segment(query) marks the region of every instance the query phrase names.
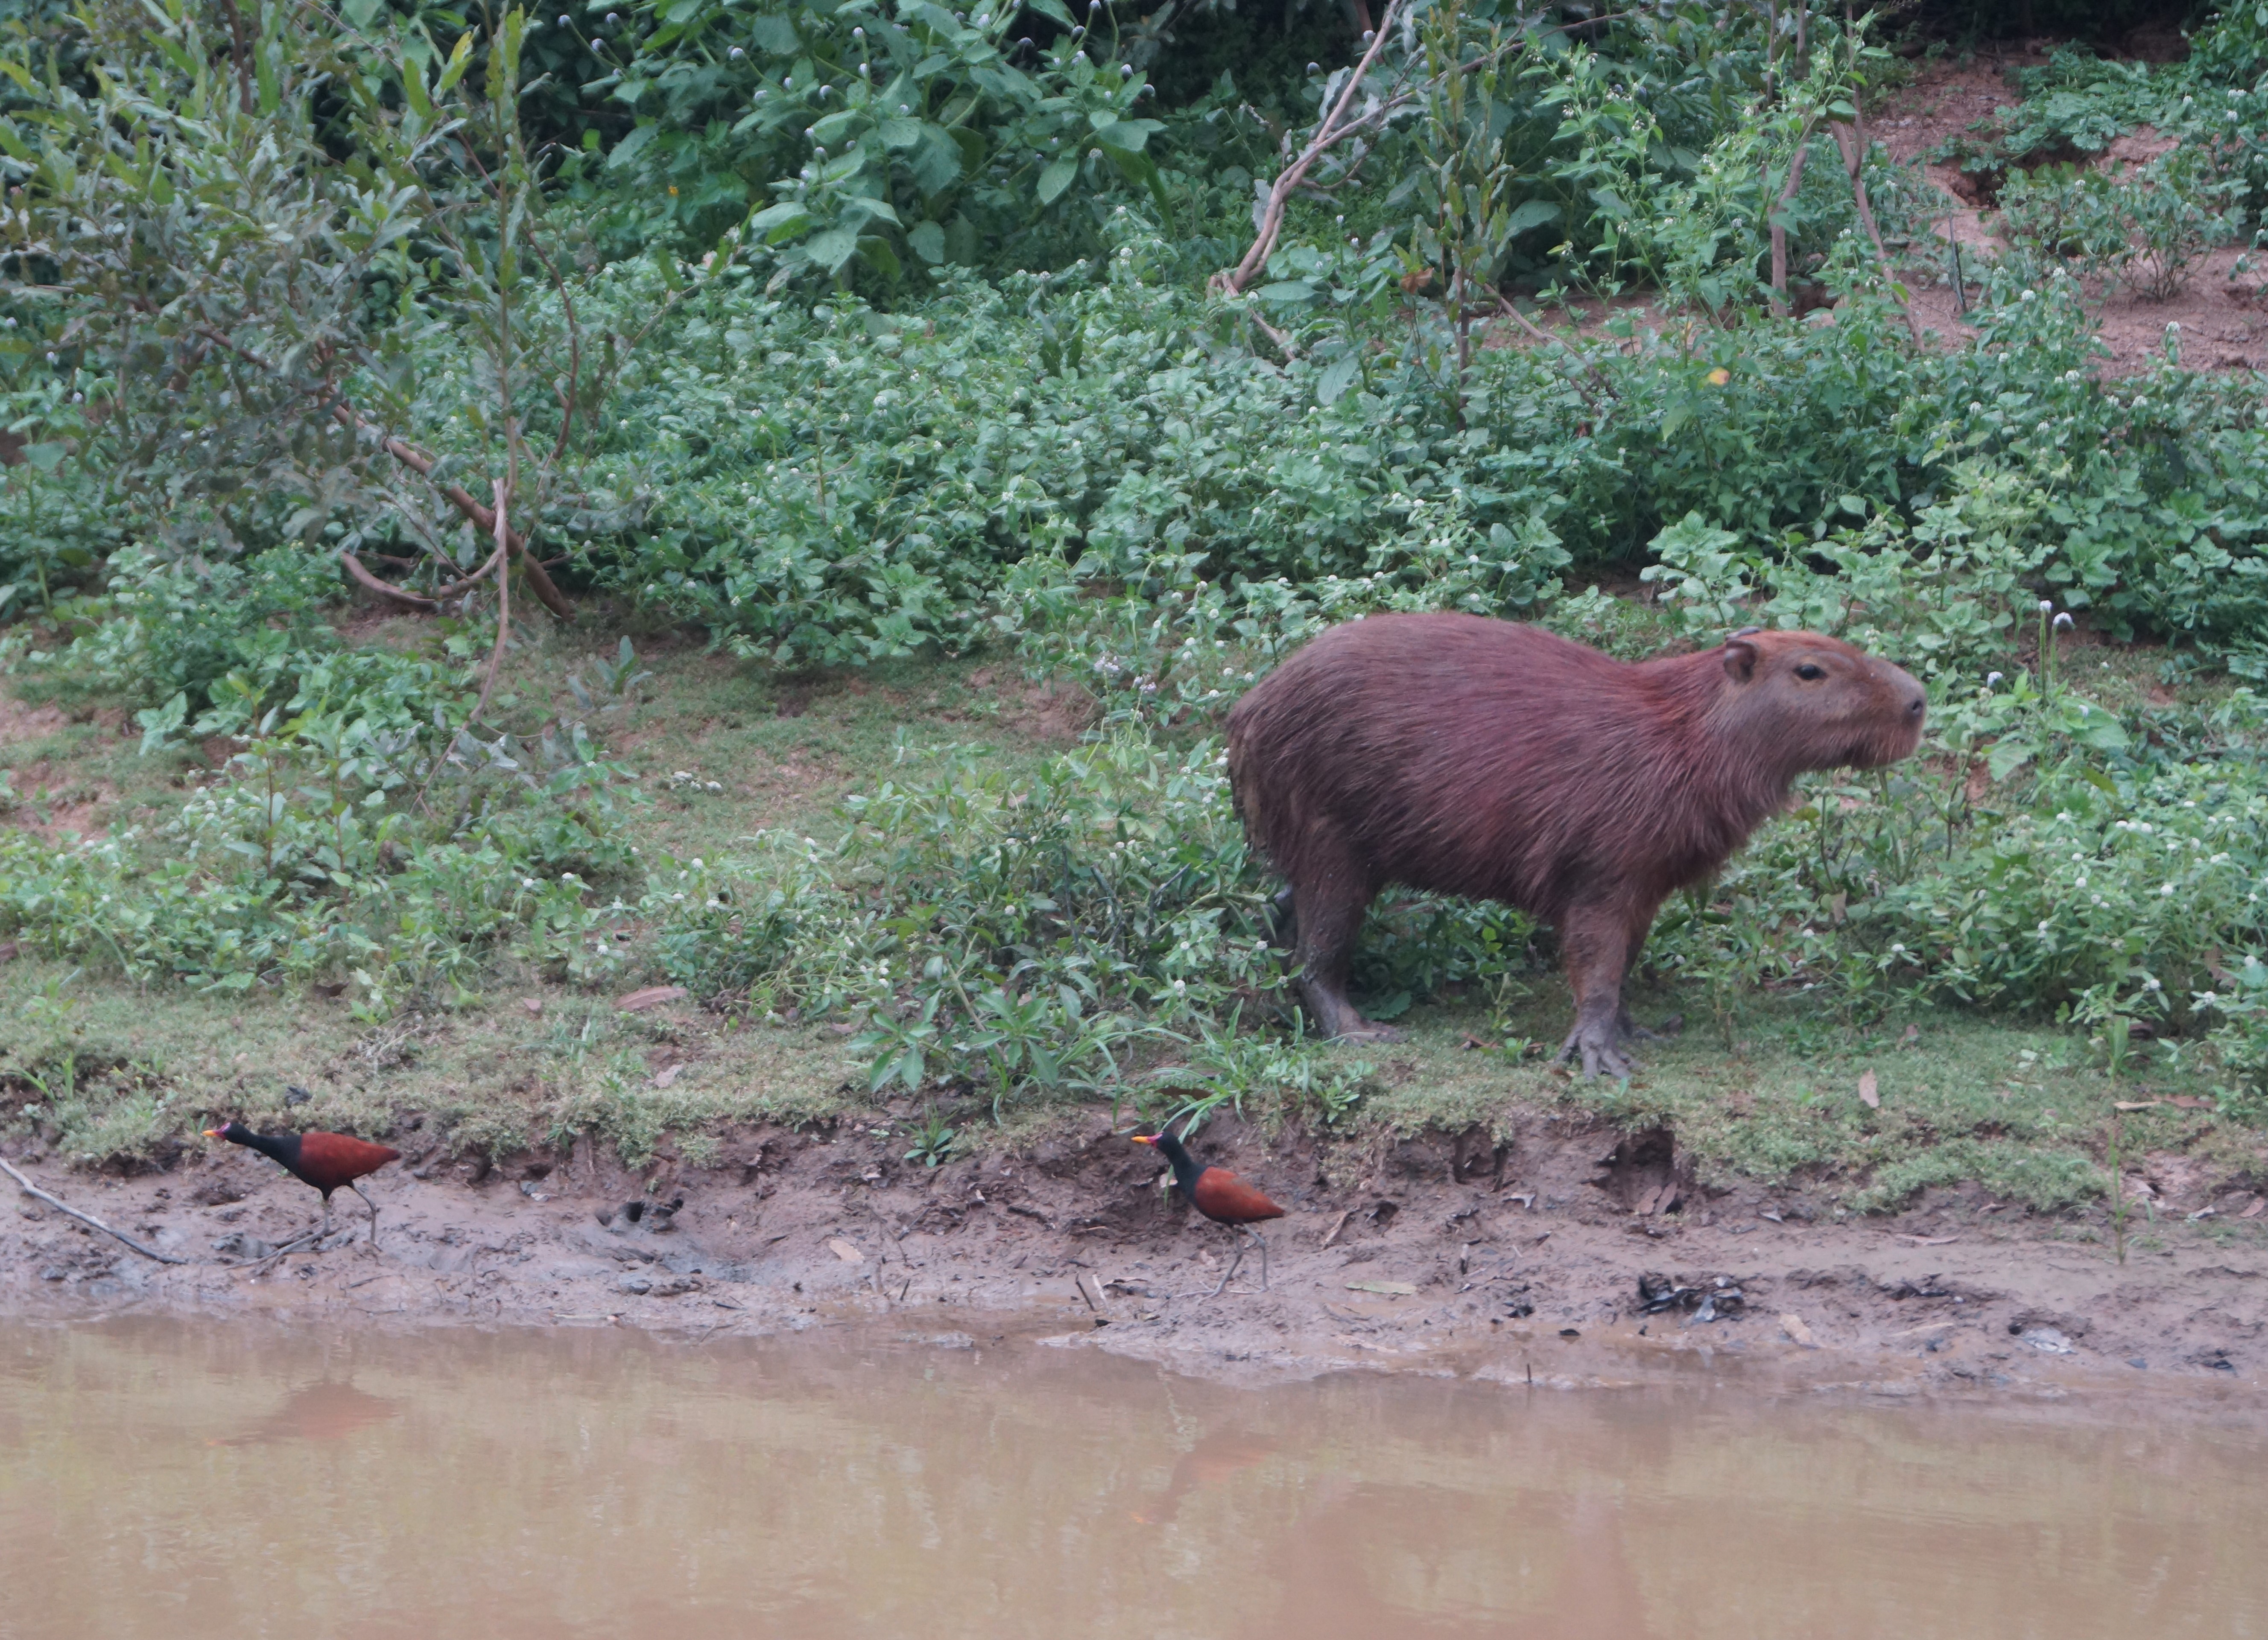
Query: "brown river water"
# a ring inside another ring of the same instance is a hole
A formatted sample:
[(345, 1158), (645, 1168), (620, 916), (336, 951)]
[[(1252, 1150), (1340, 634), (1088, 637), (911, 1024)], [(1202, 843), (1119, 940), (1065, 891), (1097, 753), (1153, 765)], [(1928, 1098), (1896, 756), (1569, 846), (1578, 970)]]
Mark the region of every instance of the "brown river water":
[(627, 1636), (1214, 1636), (1823, 1637), (2268, 1636), (2268, 1563), (2257, 1506), (2268, 1435), (2200, 1416), (2122, 1421), (2115, 1406), (2058, 1412), (1675, 1389), (1578, 1393), (1366, 1373), (1263, 1388), (1216, 1385), (1087, 1351), (982, 1339), (955, 1348), (840, 1332), (689, 1345), (605, 1329), (323, 1335), (261, 1326), (146, 1320), (70, 1327), (0, 1323), (0, 1636), (43, 1639)]

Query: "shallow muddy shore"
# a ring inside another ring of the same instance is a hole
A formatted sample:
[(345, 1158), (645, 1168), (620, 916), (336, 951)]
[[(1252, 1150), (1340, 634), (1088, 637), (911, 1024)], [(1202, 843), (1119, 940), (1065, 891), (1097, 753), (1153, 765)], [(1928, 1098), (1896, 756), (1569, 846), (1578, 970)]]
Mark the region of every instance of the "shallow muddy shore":
[(25, 1196), (0, 1228), (0, 1313), (55, 1320), (128, 1312), (258, 1315), (332, 1325), (624, 1326), (704, 1339), (856, 1323), (949, 1345), (1007, 1336), (1136, 1357), (1204, 1375), (1276, 1380), (1358, 1367), (1570, 1387), (1730, 1380), (1759, 1387), (2029, 1397), (2139, 1394), (2268, 1413), (2261, 1365), (2268, 1257), (2256, 1246), (2161, 1222), (2120, 1267), (2108, 1247), (1973, 1193), (1942, 1195), (1896, 1219), (1843, 1219), (1802, 1194), (1696, 1186), (1667, 1135), (1629, 1136), (1570, 1119), (1533, 1119), (1499, 1147), (1480, 1130), (1350, 1145), (1215, 1122), (1196, 1148), (1260, 1183), (1289, 1210), (1270, 1230), (1270, 1288), (1258, 1291), (1256, 1258), (1215, 1298), (1233, 1240), (1161, 1189), (1159, 1163), (1096, 1116), (1025, 1149), (924, 1168), (903, 1160), (903, 1141), (854, 1122), (736, 1131), (704, 1167), (665, 1157), (633, 1172), (589, 1148), (465, 1162), (400, 1136), (405, 1158), (367, 1182), (382, 1210), (376, 1247), (361, 1202), (342, 1193), (334, 1236), (320, 1248), (271, 1254), (313, 1223), (317, 1197), (263, 1158), (227, 1145), (186, 1152), (170, 1171), (126, 1179), (71, 1173), (33, 1157), (18, 1160), (43, 1188), (189, 1264), (158, 1265)]

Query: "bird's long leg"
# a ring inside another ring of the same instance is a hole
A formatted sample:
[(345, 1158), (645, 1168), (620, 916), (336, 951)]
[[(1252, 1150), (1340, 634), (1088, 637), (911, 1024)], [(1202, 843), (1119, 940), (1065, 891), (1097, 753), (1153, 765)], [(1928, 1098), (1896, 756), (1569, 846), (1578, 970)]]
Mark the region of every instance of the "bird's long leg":
[(322, 1194), (322, 1217), (320, 1234), (326, 1239), (332, 1232), (332, 1207), (330, 1192), (327, 1191)]
[(1236, 1272), (1247, 1250), (1243, 1243), (1240, 1240), (1236, 1254), (1221, 1280), (1209, 1297), (1218, 1297), (1225, 1289)]
[(1269, 1287), (1267, 1244), (1259, 1232), (1248, 1227), (1248, 1232), (1253, 1241), (1259, 1246), (1262, 1259), (1263, 1271), (1262, 1291), (1266, 1291)]
[(371, 1222), (371, 1242), (373, 1247), (377, 1243), (378, 1209), (374, 1201), (362, 1191), (357, 1182), (350, 1181), (349, 1188), (364, 1199), (370, 1210)]

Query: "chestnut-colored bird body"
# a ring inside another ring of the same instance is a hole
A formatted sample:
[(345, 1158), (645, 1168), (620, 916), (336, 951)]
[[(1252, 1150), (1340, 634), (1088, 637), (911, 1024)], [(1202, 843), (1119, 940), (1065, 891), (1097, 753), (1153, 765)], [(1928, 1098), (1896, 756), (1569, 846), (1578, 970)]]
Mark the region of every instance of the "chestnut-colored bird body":
[[(1156, 1136), (1130, 1136), (1136, 1143), (1153, 1146), (1164, 1155), (1172, 1168), (1177, 1188), (1203, 1217), (1249, 1235), (1262, 1247), (1263, 1291), (1266, 1286), (1267, 1254), (1265, 1242), (1252, 1226), (1256, 1223), (1283, 1217), (1285, 1210), (1256, 1188), (1229, 1169), (1199, 1164), (1171, 1131), (1162, 1130)], [(1225, 1289), (1245, 1254), (1242, 1246), (1213, 1294)]]
[(363, 1197), (371, 1210), (372, 1241), (376, 1238), (377, 1206), (355, 1181), (399, 1158), (399, 1152), (390, 1147), (331, 1132), (314, 1131), (298, 1135), (262, 1135), (232, 1120), (218, 1129), (206, 1130), (206, 1136), (225, 1139), (267, 1155), (298, 1180), (319, 1190), (323, 1201), (325, 1232), (329, 1229), (331, 1196), (337, 1188), (349, 1188)]

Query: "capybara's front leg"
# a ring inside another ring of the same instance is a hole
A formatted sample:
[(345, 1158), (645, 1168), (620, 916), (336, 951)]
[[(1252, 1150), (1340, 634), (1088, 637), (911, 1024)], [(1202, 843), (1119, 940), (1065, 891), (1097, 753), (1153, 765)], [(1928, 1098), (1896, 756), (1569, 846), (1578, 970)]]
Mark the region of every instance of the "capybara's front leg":
[(1608, 901), (1575, 906), (1562, 917), (1560, 930), (1564, 961), (1576, 1003), (1576, 1020), (1557, 1059), (1563, 1064), (1580, 1058), (1583, 1077), (1628, 1077), (1633, 1070), (1622, 1045), (1633, 1032), (1622, 1002), (1622, 988), (1628, 960), (1636, 945), (1628, 911)]
[(1295, 886), (1293, 908), (1298, 936), (1299, 991), (1320, 1034), (1332, 1041), (1401, 1041), (1400, 1032), (1364, 1019), (1347, 995), (1352, 950), (1372, 894), (1369, 886), (1349, 871)]

